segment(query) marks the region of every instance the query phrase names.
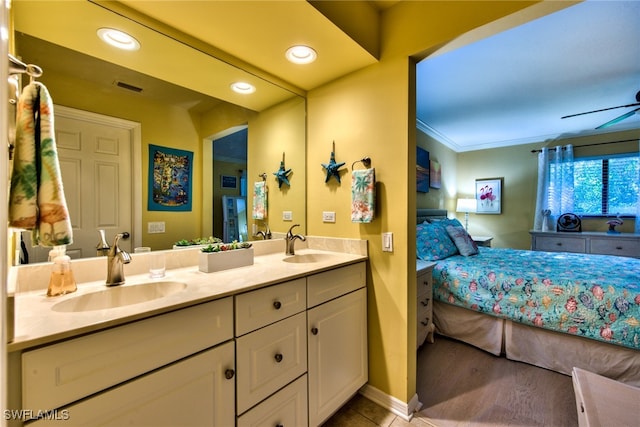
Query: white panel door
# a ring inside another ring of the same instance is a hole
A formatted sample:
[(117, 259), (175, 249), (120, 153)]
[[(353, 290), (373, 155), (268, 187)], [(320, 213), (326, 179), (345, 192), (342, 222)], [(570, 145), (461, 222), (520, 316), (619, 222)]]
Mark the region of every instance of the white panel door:
[[(97, 120), (92, 113), (86, 120), (79, 115), (58, 114), (56, 109), (55, 122), (55, 133), (65, 195), (70, 214), (73, 231), (73, 244), (67, 246), (67, 254), (72, 258), (96, 257), (96, 246), (99, 240), (98, 229), (105, 229), (109, 245), (116, 233), (125, 232), (132, 234), (132, 132), (128, 129)], [(29, 263), (47, 261), (49, 248), (31, 248), (29, 233), (23, 233), (23, 238), (29, 251)], [(131, 252), (131, 239), (120, 240), (120, 247)]]

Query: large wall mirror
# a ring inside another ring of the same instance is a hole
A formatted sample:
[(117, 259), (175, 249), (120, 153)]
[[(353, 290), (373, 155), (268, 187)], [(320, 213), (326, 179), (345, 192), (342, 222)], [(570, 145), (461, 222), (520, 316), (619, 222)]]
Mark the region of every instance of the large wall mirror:
[[(306, 228), (305, 196), (305, 99), (300, 93), (229, 64), (165, 31), (160, 27), (155, 28), (90, 2), (46, 1), (14, 1), (13, 13), (15, 54), (24, 62), (39, 65), (45, 73), (37, 79), (47, 87), (55, 104), (57, 140), (63, 171), (65, 191), (74, 227), (74, 244), (67, 248), (73, 258), (95, 257), (99, 229), (105, 229), (108, 241), (118, 232), (129, 231), (132, 237), (123, 244), (128, 251), (137, 246), (148, 246), (155, 250), (170, 249), (175, 242), (212, 236), (223, 238), (225, 233), (223, 203), (245, 197), (244, 210), (237, 208), (239, 228), (229, 239), (254, 239), (252, 233), (268, 227), (275, 233), (284, 233), (293, 223), (282, 220), (282, 211), (292, 212), (295, 222)], [(193, 153), (192, 178), (190, 184), (191, 211), (157, 210), (149, 205), (149, 160), (150, 146)], [(140, 51), (122, 53), (102, 44), (95, 33), (99, 27), (119, 28), (135, 36), (142, 44)], [(268, 216), (262, 220), (252, 219), (252, 200), (254, 185), (262, 180), (265, 175), (268, 191)], [(279, 189), (274, 174), (283, 158), (292, 170), (291, 186)], [(228, 78), (249, 82), (258, 88), (253, 95), (240, 95), (230, 92)], [(31, 247), (27, 237), (30, 262), (46, 261), (48, 249)], [(89, 144), (81, 141), (86, 135), (92, 136)], [(23, 76), (22, 86), (28, 84), (28, 77)], [(88, 144), (91, 155), (83, 152)]]

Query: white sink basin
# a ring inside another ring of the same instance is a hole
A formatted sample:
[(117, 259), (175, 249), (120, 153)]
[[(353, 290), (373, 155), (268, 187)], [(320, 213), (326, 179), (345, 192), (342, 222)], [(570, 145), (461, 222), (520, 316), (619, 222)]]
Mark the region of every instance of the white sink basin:
[(137, 285), (109, 288), (99, 291), (76, 296), (60, 302), (53, 306), (52, 310), (60, 312), (78, 312), (100, 310), (120, 307), (153, 300), (168, 296), (183, 291), (187, 286), (185, 283), (173, 281), (163, 281), (161, 282), (151, 282)]
[(337, 259), (337, 256), (332, 254), (310, 253), (312, 254), (298, 254), (286, 257), (282, 260), (285, 262), (294, 263), (313, 263), (324, 262)]

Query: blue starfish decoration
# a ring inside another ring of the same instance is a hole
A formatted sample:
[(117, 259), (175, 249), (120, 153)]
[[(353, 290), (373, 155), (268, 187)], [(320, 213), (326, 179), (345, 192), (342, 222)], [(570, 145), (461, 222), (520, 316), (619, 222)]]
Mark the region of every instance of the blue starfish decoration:
[(290, 187), (290, 183), (287, 176), (291, 173), (291, 169), (289, 169), (285, 170), (284, 164), (284, 160), (280, 163), (280, 167), (278, 171), (273, 173), (278, 181), (279, 188), (281, 188), (282, 184), (284, 183)]
[(336, 163), (335, 156), (334, 152), (331, 152), (330, 160), (328, 164), (322, 164), (323, 168), (325, 168), (326, 172), (326, 176), (325, 183), (329, 181), (331, 177), (335, 177), (339, 184), (340, 182), (340, 173), (339, 168), (345, 164), (344, 162), (340, 163)]

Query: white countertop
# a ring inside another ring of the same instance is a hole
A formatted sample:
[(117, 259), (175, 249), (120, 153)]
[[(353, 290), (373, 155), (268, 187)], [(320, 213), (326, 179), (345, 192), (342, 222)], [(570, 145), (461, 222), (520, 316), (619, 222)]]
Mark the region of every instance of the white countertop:
[(16, 351), (99, 330), (231, 295), (366, 260), (367, 256), (360, 253), (351, 253), (312, 249), (296, 249), (298, 255), (321, 253), (335, 255), (323, 261), (312, 263), (294, 263), (284, 262), (285, 254), (281, 252), (254, 256), (254, 265), (212, 273), (199, 272), (197, 263), (186, 267), (168, 269), (164, 278), (151, 280), (146, 273), (126, 276), (126, 283), (120, 287), (133, 286), (154, 281), (176, 281), (186, 283), (186, 289), (173, 294), (149, 301), (113, 308), (88, 311), (66, 312), (55, 311), (54, 306), (61, 302), (84, 294), (108, 289), (105, 285), (104, 279), (96, 281), (79, 284), (77, 292), (57, 297), (46, 297), (46, 289), (16, 293), (15, 298), (15, 333), (14, 340), (8, 344), (8, 352)]

